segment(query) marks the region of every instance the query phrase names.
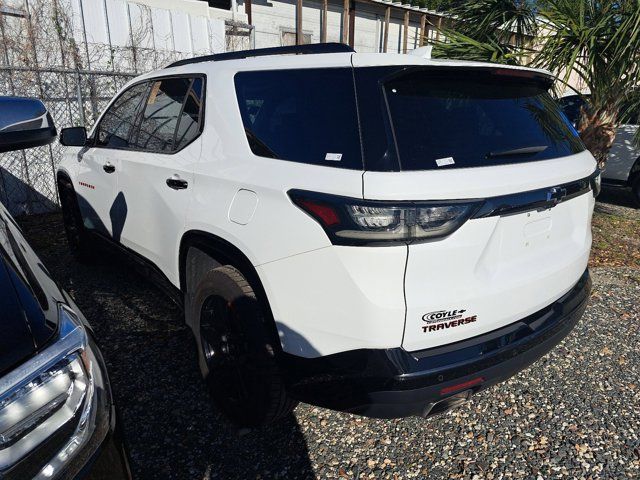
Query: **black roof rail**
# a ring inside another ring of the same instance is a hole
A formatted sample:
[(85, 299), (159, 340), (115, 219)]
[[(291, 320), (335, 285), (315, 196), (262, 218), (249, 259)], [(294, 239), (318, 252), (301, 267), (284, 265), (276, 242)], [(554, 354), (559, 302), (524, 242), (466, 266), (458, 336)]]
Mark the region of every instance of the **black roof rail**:
[(351, 47), (342, 43), (319, 43), (317, 44), (310, 44), (291, 46), (265, 48), (223, 53), (203, 56), (180, 60), (172, 63), (165, 68), (168, 68), (197, 63), (213, 61), (235, 60), (253, 57), (292, 54), (299, 55), (333, 53), (353, 53), (356, 51)]

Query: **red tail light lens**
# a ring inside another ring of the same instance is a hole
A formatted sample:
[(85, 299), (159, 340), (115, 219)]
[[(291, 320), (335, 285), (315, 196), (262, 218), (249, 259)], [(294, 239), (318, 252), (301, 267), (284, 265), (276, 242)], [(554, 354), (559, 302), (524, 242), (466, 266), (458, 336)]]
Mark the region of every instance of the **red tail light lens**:
[(320, 223), (333, 243), (339, 245), (396, 245), (400, 243), (413, 243), (441, 238), (451, 234), (456, 230), (474, 213), (481, 202), (477, 201), (427, 202), (392, 202), (370, 201), (291, 189), (289, 196), (296, 205)]

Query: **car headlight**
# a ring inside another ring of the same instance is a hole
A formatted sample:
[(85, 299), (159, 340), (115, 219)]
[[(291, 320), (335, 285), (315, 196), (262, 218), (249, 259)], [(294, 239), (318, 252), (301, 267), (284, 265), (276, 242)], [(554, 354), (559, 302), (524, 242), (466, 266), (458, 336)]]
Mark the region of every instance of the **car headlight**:
[(78, 452), (88, 441), (96, 426), (96, 379), (100, 385), (102, 380), (99, 366), (90, 348), (86, 330), (73, 311), (65, 305), (59, 304), (59, 333), (56, 340), (25, 363), (0, 379), (0, 478), (55, 478), (65, 469)]

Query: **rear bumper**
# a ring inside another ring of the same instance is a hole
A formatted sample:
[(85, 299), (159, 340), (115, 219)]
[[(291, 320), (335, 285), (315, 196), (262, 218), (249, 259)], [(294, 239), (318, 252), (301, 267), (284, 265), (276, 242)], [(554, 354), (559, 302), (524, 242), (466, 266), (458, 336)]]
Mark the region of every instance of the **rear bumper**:
[(510, 325), (470, 339), (422, 351), (408, 352), (401, 348), (355, 350), (311, 359), (285, 354), (282, 359), (282, 367), (291, 395), (305, 402), (332, 409), (379, 418), (396, 418), (410, 416), (428, 416), (445, 410), (464, 397), (503, 381), (530, 365), (557, 345), (573, 328), (584, 313), (591, 288), (590, 274), (586, 270), (576, 285), (560, 299), (537, 312)]

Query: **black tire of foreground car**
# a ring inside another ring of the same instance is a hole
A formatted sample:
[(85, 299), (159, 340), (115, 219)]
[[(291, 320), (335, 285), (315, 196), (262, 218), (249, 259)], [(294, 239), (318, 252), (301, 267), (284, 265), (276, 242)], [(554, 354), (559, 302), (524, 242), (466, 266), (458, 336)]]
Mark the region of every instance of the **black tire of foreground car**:
[(63, 217), (65, 231), (70, 250), (76, 259), (83, 262), (89, 261), (92, 252), (91, 239), (84, 226), (79, 208), (75, 191), (70, 182), (64, 178), (58, 179), (58, 187)]
[(277, 366), (265, 319), (253, 289), (244, 276), (235, 267), (224, 265), (212, 269), (201, 275), (187, 304), (188, 323), (193, 326), (199, 353), (201, 370), (217, 407), (235, 423), (241, 426), (255, 426), (274, 422), (290, 414), (298, 403), (289, 397)]

